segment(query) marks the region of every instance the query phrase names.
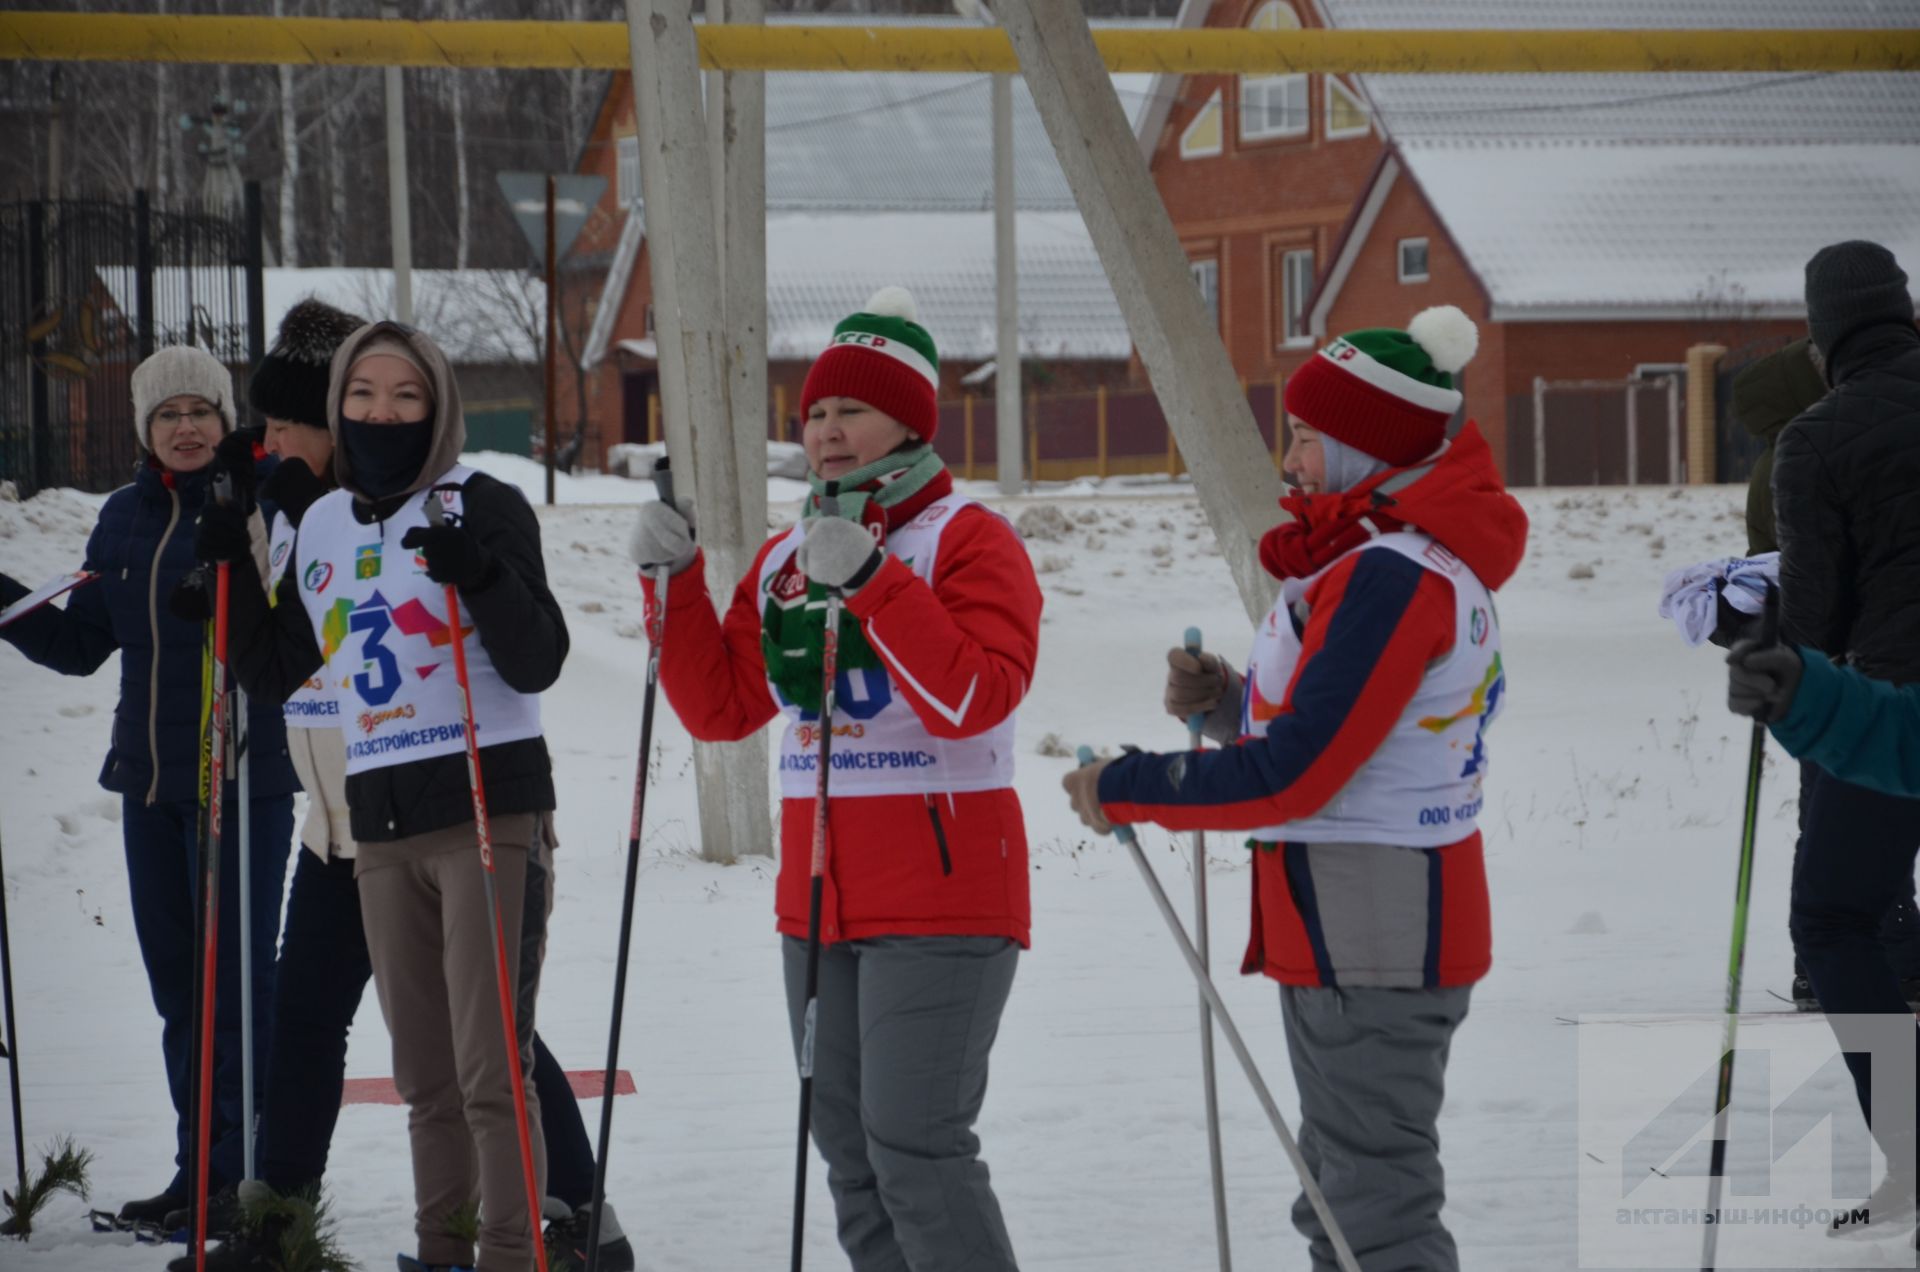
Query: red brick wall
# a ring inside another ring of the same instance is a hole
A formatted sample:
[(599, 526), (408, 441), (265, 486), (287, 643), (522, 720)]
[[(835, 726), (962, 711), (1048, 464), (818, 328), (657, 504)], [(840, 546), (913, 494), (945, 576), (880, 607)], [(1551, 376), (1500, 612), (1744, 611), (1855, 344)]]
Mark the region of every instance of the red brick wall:
[[(1192, 76), (1181, 81), (1178, 99), (1155, 146), (1152, 168), (1159, 191), (1190, 258), (1220, 260), (1222, 336), (1234, 366), (1243, 377), (1256, 380), (1294, 369), (1312, 348), (1282, 349), (1278, 254), (1288, 249), (1313, 248), (1316, 273), (1323, 272), (1334, 241), (1379, 157), (1382, 144), (1377, 134), (1328, 141), (1325, 76), (1310, 76), (1311, 126), (1303, 137), (1242, 141), (1238, 129), (1239, 79), (1231, 76)], [(1183, 160), (1178, 150), (1182, 134), (1217, 90), (1225, 113), (1221, 155)], [(1217, 0), (1207, 19), (1208, 28), (1244, 27), (1265, 0)], [(1318, 25), (1310, 4), (1293, 0), (1303, 25)]]

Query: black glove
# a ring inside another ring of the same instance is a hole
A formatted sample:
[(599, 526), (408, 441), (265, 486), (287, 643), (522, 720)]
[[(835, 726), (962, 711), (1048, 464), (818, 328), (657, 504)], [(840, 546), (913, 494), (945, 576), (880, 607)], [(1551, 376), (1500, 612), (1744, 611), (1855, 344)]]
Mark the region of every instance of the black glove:
[(252, 547), (250, 512), (242, 509), (238, 503), (226, 504), (209, 503), (201, 511), (194, 546), (196, 558), (211, 563), (229, 563), (249, 559)]
[(227, 475), (232, 482), (232, 501), (244, 512), (251, 512), (256, 506), (257, 466), (257, 449), (264, 436), (264, 430), (255, 428), (235, 430), (222, 439), (215, 449), (214, 470)]
[(169, 611), (181, 620), (195, 624), (204, 624), (214, 618), (214, 590), (205, 569), (196, 569), (184, 577), (170, 593), (167, 602)]
[(1766, 644), (1750, 639), (1736, 642), (1727, 658), (1730, 670), (1728, 702), (1730, 710), (1764, 723), (1776, 723), (1785, 718), (1790, 709), (1804, 670), (1800, 653), (1790, 645)]
[(302, 459), (285, 457), (259, 487), (259, 497), (276, 505), (292, 524), (297, 526), (312, 503), (327, 491), (327, 485)]
[(491, 579), (495, 562), (492, 554), (461, 525), (444, 524), (439, 526), (418, 526), (408, 531), (401, 541), (401, 547), (418, 551), (426, 560), (428, 577), (436, 583), (451, 584), (464, 590), (477, 590)]

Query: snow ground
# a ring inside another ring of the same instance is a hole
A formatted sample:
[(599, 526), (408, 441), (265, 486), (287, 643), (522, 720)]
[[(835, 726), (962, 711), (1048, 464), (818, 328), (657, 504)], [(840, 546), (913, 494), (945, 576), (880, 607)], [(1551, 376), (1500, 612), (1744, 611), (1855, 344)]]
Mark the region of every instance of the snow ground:
[[(1512, 692), (1493, 731), (1485, 830), (1495, 911), (1496, 963), (1454, 1045), (1444, 1136), (1450, 1220), (1468, 1268), (1533, 1270), (1575, 1267), (1577, 1037), (1559, 1018), (1584, 1013), (1714, 1013), (1720, 1010), (1748, 731), (1724, 709), (1717, 654), (1688, 648), (1654, 612), (1664, 571), (1739, 548), (1739, 493), (1708, 488), (1526, 492), (1535, 527), (1528, 561), (1500, 598)], [(1070, 759), (1042, 752), (1043, 741), (1179, 745), (1185, 732), (1158, 712), (1163, 651), (1190, 622), (1238, 657), (1248, 625), (1190, 493), (1119, 493), (1060, 490), (1005, 505), (1054, 535), (1029, 542), (1047, 598), (1041, 666), (1020, 722), (1020, 786), (1031, 824), (1035, 935), (1005, 1020), (981, 1133), (1023, 1265), (1032, 1272), (1196, 1272), (1214, 1267), (1191, 981), (1123, 850), (1081, 834), (1057, 787)], [(782, 1266), (787, 1250), (795, 1089), (771, 922), (772, 860), (722, 867), (689, 856), (693, 810), (688, 737), (662, 713), (622, 1059), (640, 1088), (617, 1109), (610, 1195), (652, 1272), (726, 1272)], [(153, 1017), (130, 928), (115, 798), (94, 785), (115, 696), (112, 672), (72, 681), (35, 668), (0, 647), (0, 788), (30, 1144), (69, 1134), (96, 1152), (95, 1197), (103, 1205), (155, 1191), (170, 1168), (171, 1132)], [(540, 1030), (569, 1069), (602, 1064), (644, 654), (638, 595), (623, 553), (630, 510), (572, 501), (604, 498), (602, 481), (650, 498), (650, 484), (607, 478), (563, 486), (565, 505), (542, 511), (548, 563), (573, 630), (573, 656), (545, 708), (561, 791), (558, 907), (540, 1005)], [(403, 1109), (355, 1105), (342, 1114), (328, 1182), (346, 1246), (371, 1270), (410, 1246), (411, 1210)], [(1288, 1224), (1293, 1176), (1224, 1045), (1220, 1081), (1235, 1255), (1243, 1268), (1305, 1268), (1304, 1248)], [(1786, 898), (1794, 803), (1791, 772), (1776, 749), (1767, 766), (1746, 1005), (1765, 1010), (1789, 981)], [(0, 503), (0, 569), (33, 582), (76, 565), (99, 499), (56, 491), (24, 504)], [(78, 1202), (55, 1201), (30, 1246), (0, 1245), (0, 1266), (36, 1272), (156, 1268), (166, 1255), (88, 1232)], [(1222, 990), (1289, 1118), (1295, 1108), (1273, 983), (1222, 973)], [(1231, 968), (1244, 942), (1250, 875), (1238, 844), (1219, 837), (1209, 845), (1216, 966)], [(371, 993), (352, 1037), (350, 1076), (390, 1074), (386, 1035)], [(819, 1163), (809, 1193), (809, 1263), (842, 1268)], [(1185, 844), (1152, 830), (1145, 841), (1183, 909), (1190, 885)], [(1782, 1234), (1728, 1228), (1722, 1258), (1733, 1266)], [(1696, 1257), (1690, 1238), (1675, 1246), (1675, 1266)]]

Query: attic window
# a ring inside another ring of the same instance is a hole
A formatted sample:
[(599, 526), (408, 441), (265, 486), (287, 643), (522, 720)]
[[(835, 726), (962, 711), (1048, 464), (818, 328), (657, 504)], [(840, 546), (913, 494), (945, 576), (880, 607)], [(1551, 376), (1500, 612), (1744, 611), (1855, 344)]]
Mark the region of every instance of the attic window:
[(1223, 152), (1223, 110), (1220, 91), (1216, 91), (1195, 116), (1180, 137), (1180, 154), (1183, 159), (1217, 156)]
[[(1310, 106), (1309, 75), (1242, 77), (1239, 82), (1239, 126), (1241, 141), (1304, 136), (1310, 131)], [(1292, 6), (1280, 0), (1272, 0), (1257, 11), (1247, 27), (1255, 31), (1299, 30), (1301, 23)]]
[(1428, 240), (1423, 237), (1400, 239), (1397, 246), (1397, 266), (1398, 280), (1402, 283), (1421, 283), (1429, 280), (1429, 263)]
[(616, 173), (616, 190), (618, 207), (629, 208), (639, 199), (639, 153), (637, 137), (628, 136), (616, 139), (617, 168)]
[(1325, 131), (1328, 139), (1343, 139), (1367, 135), (1371, 130), (1370, 114), (1364, 100), (1354, 91), (1330, 74), (1326, 79), (1327, 98)]

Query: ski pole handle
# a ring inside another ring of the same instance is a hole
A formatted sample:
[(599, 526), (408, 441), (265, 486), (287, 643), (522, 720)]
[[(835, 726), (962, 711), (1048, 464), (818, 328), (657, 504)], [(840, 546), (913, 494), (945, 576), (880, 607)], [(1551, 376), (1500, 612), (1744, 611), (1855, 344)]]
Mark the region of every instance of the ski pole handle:
[[(1132, 844), (1136, 842), (1136, 836), (1130, 824), (1113, 825), (1112, 832), (1115, 838), (1123, 844)], [(1097, 758), (1089, 746), (1081, 745), (1077, 750), (1076, 756), (1079, 766), (1083, 768), (1093, 764)]]
[[(1185, 631), (1183, 641), (1185, 652), (1198, 659), (1202, 652), (1202, 635), (1198, 626), (1190, 626)], [(1206, 717), (1205, 713), (1195, 711), (1187, 717), (1187, 725), (1195, 747), (1199, 746)]]
[(838, 502), (839, 481), (826, 481), (820, 499), (820, 508), (822, 515), (838, 518), (841, 514)]
[(444, 511), (438, 499), (434, 498), (434, 492), (429, 491), (425, 501), (425, 516), (430, 525), (436, 528), (442, 527), (446, 524)]
[(234, 483), (230, 473), (223, 469), (215, 472), (211, 480), (211, 496), (215, 503), (222, 506), (231, 505), (234, 501)]
[(678, 509), (674, 496), (673, 477), (670, 466), (670, 459), (663, 455), (656, 463), (652, 472), (652, 478), (658, 498), (670, 508)]

